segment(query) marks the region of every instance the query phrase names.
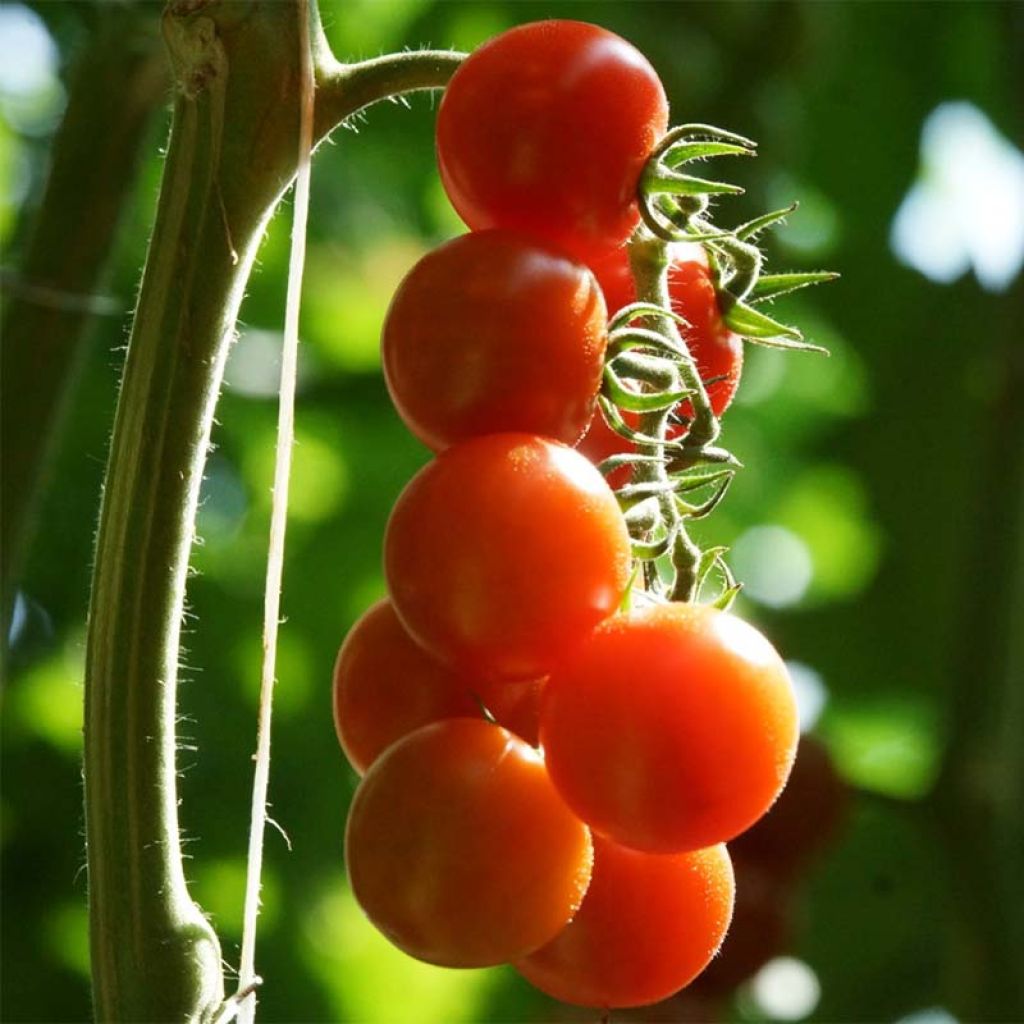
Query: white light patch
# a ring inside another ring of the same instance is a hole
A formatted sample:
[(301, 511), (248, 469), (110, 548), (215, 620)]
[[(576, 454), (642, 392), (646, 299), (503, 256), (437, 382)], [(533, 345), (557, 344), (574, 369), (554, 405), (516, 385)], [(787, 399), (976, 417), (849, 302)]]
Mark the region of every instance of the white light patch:
[(807, 546), (801, 538), (786, 528), (775, 525), (764, 525), (751, 528), (742, 534), (733, 547), (731, 560), (737, 579), (743, 582), (745, 595), (764, 605), (775, 608), (787, 607), (800, 601), (806, 592), (813, 576), (813, 563)]
[(820, 673), (806, 664), (795, 661), (788, 661), (786, 665), (792, 681), (798, 712), (801, 733), (806, 733), (813, 729), (820, 717), (828, 700), (828, 690)]
[(959, 1024), (956, 1018), (942, 1007), (929, 1007), (909, 1014), (899, 1019), (895, 1024)]
[(972, 268), (981, 286), (990, 291), (1006, 290), (1024, 263), (1024, 154), (1001, 135), (982, 111), (968, 102), (947, 102), (936, 108), (925, 121), (922, 131), (920, 177), (907, 193), (894, 218), (889, 242), (898, 259), (935, 281), (949, 284)]
[(56, 77), (58, 58), (57, 49), (42, 19), (23, 4), (13, 4), (0, 7), (0, 94), (19, 98), (28, 97), (51, 87)]
[(778, 1020), (795, 1021), (806, 1017), (814, 1011), (820, 999), (821, 993), (820, 983), (814, 971), (804, 962), (790, 957), (779, 957), (769, 962), (755, 975), (750, 984), (751, 995), (759, 1008), (767, 1017)]

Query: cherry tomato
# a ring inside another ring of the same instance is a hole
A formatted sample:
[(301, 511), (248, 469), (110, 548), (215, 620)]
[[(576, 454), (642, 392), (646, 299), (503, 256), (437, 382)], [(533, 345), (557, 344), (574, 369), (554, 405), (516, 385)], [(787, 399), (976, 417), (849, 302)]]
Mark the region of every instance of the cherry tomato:
[(351, 805), (346, 835), (346, 855), (352, 892), (371, 921), (398, 947), (418, 959), (449, 967), (482, 967), (520, 958), (555, 937), (577, 910), (591, 878), (592, 846), (588, 830), (566, 807), (549, 780), (540, 753), (501, 727), (475, 719), (451, 719), (422, 727), (388, 748), (363, 778)]
[(334, 719), (339, 742), (354, 770), (362, 774), (388, 745), (419, 727), (445, 718), (482, 716), (484, 707), (499, 722), (535, 746), (539, 724), (539, 704), (542, 685), (539, 681), (499, 684), (467, 678), (437, 661), (415, 643), (402, 626), (390, 602), (384, 598), (373, 606), (353, 625), (339, 651), (334, 671), (333, 692)]
[(435, 656), (474, 678), (539, 679), (618, 607), (630, 575), (630, 540), (615, 497), (594, 466), (571, 448), (533, 435), (509, 433), (479, 437), (445, 450), (410, 481), (394, 507), (385, 536), (385, 573), (395, 610), (412, 637)]
[(733, 872), (728, 853), (723, 845), (681, 854), (653, 855), (628, 849), (595, 835), (593, 873), (590, 887), (576, 917), (553, 941), (514, 965), (535, 987), (564, 1002), (605, 1009), (645, 1005), (662, 1000), (692, 981), (714, 957), (730, 924), (735, 894)]
[(693, 990), (710, 997), (726, 995), (771, 960), (786, 953), (791, 947), (793, 934), (792, 915), (794, 908), (793, 893), (789, 886), (766, 872), (759, 865), (731, 852), (736, 881), (736, 900), (732, 922), (719, 954), (693, 983)]
[[(706, 382), (710, 404), (716, 416), (721, 416), (731, 403), (739, 384), (743, 360), (743, 340), (724, 325), (717, 302), (713, 280), (705, 258), (690, 251), (685, 259), (676, 259), (669, 272), (669, 289), (672, 309), (690, 322), (691, 327), (682, 331), (702, 379)], [(610, 316), (637, 299), (625, 249), (592, 266), (604, 293)], [(576, 447), (595, 464), (612, 455), (631, 451), (634, 446), (609, 428), (599, 411), (594, 417), (589, 428)], [(612, 487), (617, 487), (628, 481), (629, 470), (623, 467), (608, 479)], [(685, 400), (676, 408), (679, 415), (692, 417), (692, 404)], [(635, 428), (640, 420), (634, 414), (626, 413), (624, 419)], [(679, 428), (668, 436), (683, 436), (686, 428)]]
[(573, 810), (595, 830), (629, 847), (654, 852), (682, 851), (711, 845), (737, 836), (766, 812), (784, 786), (792, 764), (798, 738), (796, 703), (786, 667), (772, 646), (757, 630), (730, 614), (702, 605), (674, 603), (654, 606), (609, 620), (549, 680), (542, 703), (541, 740), (551, 777)]
[(550, 248), (511, 231), (493, 230), (462, 235), (425, 256), (402, 282), (391, 304), (383, 329), (382, 354), (385, 378), (396, 408), (410, 430), (434, 451), (476, 435), (506, 431), (530, 432), (573, 444), (591, 421), (601, 380), (606, 339), (606, 308), (591, 271)]
[(627, 41), (599, 27), (575, 21), (551, 20), (518, 26), (488, 41), (465, 60), (446, 87), (439, 110), (436, 139), (440, 175), (448, 196), (462, 218), (474, 230), (492, 227), (516, 228), (553, 243), (582, 259), (597, 257), (625, 242), (639, 222), (635, 193), (642, 168), (668, 124), (668, 105), (662, 84), (646, 58)]

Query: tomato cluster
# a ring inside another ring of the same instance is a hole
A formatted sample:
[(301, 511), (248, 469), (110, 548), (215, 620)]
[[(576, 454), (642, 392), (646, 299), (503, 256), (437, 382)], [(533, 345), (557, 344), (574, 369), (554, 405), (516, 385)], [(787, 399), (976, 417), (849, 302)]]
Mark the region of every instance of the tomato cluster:
[[(797, 742), (795, 702), (784, 664), (764, 636), (726, 611), (694, 603), (630, 598), (636, 548), (619, 497), (577, 443), (593, 436), (613, 313), (634, 299), (624, 244), (638, 224), (637, 182), (668, 121), (664, 90), (647, 61), (625, 41), (593, 25), (553, 20), (519, 27), (482, 46), (456, 72), (439, 107), (437, 145), (442, 182), (471, 231), (426, 255), (401, 282), (381, 335), (385, 378), (400, 417), (436, 455), (400, 494), (387, 525), (383, 560), (389, 596), (357, 622), (339, 652), (334, 679), (335, 722), (342, 748), (362, 779), (350, 809), (345, 851), (352, 890), (369, 918), (396, 946), (424, 961), (457, 968), (512, 962), (537, 987), (561, 1000), (604, 1008), (654, 1003), (688, 984), (714, 957), (730, 923), (736, 889), (726, 843), (764, 814), (785, 784)], [(672, 307), (689, 322), (692, 354), (715, 414), (725, 409), (738, 383), (742, 349), (723, 323), (707, 262), (692, 257), (678, 261), (670, 280)], [(692, 410), (683, 400), (674, 427), (681, 436)]]

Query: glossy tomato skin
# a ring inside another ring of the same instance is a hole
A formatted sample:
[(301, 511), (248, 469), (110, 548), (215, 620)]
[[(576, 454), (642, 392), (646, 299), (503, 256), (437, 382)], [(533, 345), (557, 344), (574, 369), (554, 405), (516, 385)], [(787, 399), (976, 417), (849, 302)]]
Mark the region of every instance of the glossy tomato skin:
[(640, 220), (635, 197), (642, 167), (668, 125), (668, 106), (663, 87), (646, 58), (628, 42), (597, 26), (575, 21), (551, 20), (518, 26), (488, 41), (466, 59), (445, 89), (437, 120), (437, 155), (442, 182), (456, 210), (470, 228), (511, 227), (549, 241), (582, 259), (596, 258), (626, 241)]
[(449, 718), (481, 716), (484, 706), (499, 722), (532, 744), (537, 744), (541, 682), (497, 683), (466, 677), (436, 660), (414, 642), (401, 624), (389, 600), (383, 599), (371, 607), (352, 627), (339, 651), (333, 674), (333, 704), (335, 725), (340, 744), (353, 769), (361, 775), (390, 744), (425, 724)]
[(634, 849), (663, 853), (696, 849), (734, 838), (762, 816), (781, 792), (793, 763), (798, 737), (797, 707), (786, 667), (771, 645), (757, 630), (728, 613), (696, 604), (674, 603), (654, 606), (609, 620), (549, 680), (542, 704), (541, 741), (552, 778), (573, 810), (596, 831)]
[(691, 982), (712, 960), (726, 933), (732, 915), (735, 887), (730, 857), (723, 845), (675, 855), (653, 855), (631, 850), (595, 835), (593, 877), (586, 897), (573, 921), (550, 943), (514, 965), (535, 987), (564, 1002), (605, 1009), (647, 1005), (666, 998)]
[(364, 776), (352, 802), (346, 833), (346, 856), (352, 892), (371, 921), (399, 948), (425, 962), (452, 967), (483, 967), (519, 958), (553, 938), (575, 914), (590, 881), (593, 848), (587, 828), (572, 815), (550, 783), (540, 753), (504, 729), (478, 719), (451, 719), (422, 727), (388, 748)]
[(603, 297), (590, 270), (557, 251), (513, 231), (495, 230), (465, 234), (428, 253), (403, 280), (389, 308), (382, 334), (382, 362), (388, 389), (402, 419), (417, 437), (435, 451), (477, 435), (506, 431), (535, 433), (571, 444), (580, 438), (592, 418), (601, 380), (606, 339), (606, 311)]
[(595, 468), (574, 449), (533, 435), (509, 433), (480, 437), (449, 448), (418, 473), (400, 495), (387, 526), (384, 547), (385, 574), (394, 608), (410, 634), (437, 658), (477, 679), (540, 679), (618, 607), (630, 575), (630, 540), (615, 497)]

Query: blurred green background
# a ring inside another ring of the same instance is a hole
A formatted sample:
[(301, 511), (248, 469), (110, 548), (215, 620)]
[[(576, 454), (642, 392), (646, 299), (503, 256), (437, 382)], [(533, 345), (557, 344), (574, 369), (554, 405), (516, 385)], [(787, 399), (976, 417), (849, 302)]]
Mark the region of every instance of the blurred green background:
[[(733, 547), (732, 566), (748, 584), (738, 610), (765, 629), (795, 666), (810, 729), (827, 749), (846, 786), (845, 814), (829, 846), (785, 897), (782, 954), (723, 1001), (652, 1010), (649, 1019), (888, 1021), (1024, 1020), (1024, 832), (1024, 552), (1020, 539), (1024, 429), (1024, 156), (1024, 5), (1017, 3), (617, 3), (322, 0), (323, 20), (338, 57), (350, 59), (421, 44), (468, 49), (510, 25), (551, 16), (593, 20), (633, 40), (663, 76), (675, 121), (713, 122), (759, 140), (762, 156), (750, 165), (716, 166), (748, 189), (718, 211), (729, 224), (798, 198), (802, 208), (766, 245), (774, 269), (838, 269), (840, 282), (780, 302), (777, 312), (833, 351), (830, 359), (753, 349), (723, 439), (747, 466), (702, 536)], [(418, 95), (409, 108), (383, 103), (320, 149), (315, 164), (302, 324), (301, 373), (275, 724), (271, 811), (291, 840), (269, 831), (257, 970), (267, 979), (260, 1003), (264, 1021), (458, 1022), (593, 1019), (555, 1006), (507, 970), (451, 972), (420, 965), (394, 951), (364, 922), (345, 885), (341, 848), (345, 809), (356, 780), (338, 751), (330, 713), (330, 665), (349, 624), (383, 591), (379, 553), (385, 519), (405, 480), (428, 458), (390, 409), (378, 365), (378, 330), (393, 288), (420, 253), (462, 230), (437, 181), (431, 142), (436, 99)], [(99, 494), (130, 310), (154, 210), (169, 116), (159, 103), (144, 134), (139, 174), (133, 183), (72, 392), (21, 576), (3, 690), (2, 1009), (5, 1021), (83, 1021), (90, 1017), (80, 765), (84, 619)], [(215, 430), (194, 552), (181, 700), (181, 817), (194, 895), (215, 921), (228, 963), (237, 965), (255, 709), (289, 216), (273, 220), (245, 301)], [(71, 69), (104, 16), (88, 3), (0, 5), (0, 230), (8, 304), (46, 176), (50, 143), (67, 101)], [(4, 374), (4, 401), (20, 385)]]

